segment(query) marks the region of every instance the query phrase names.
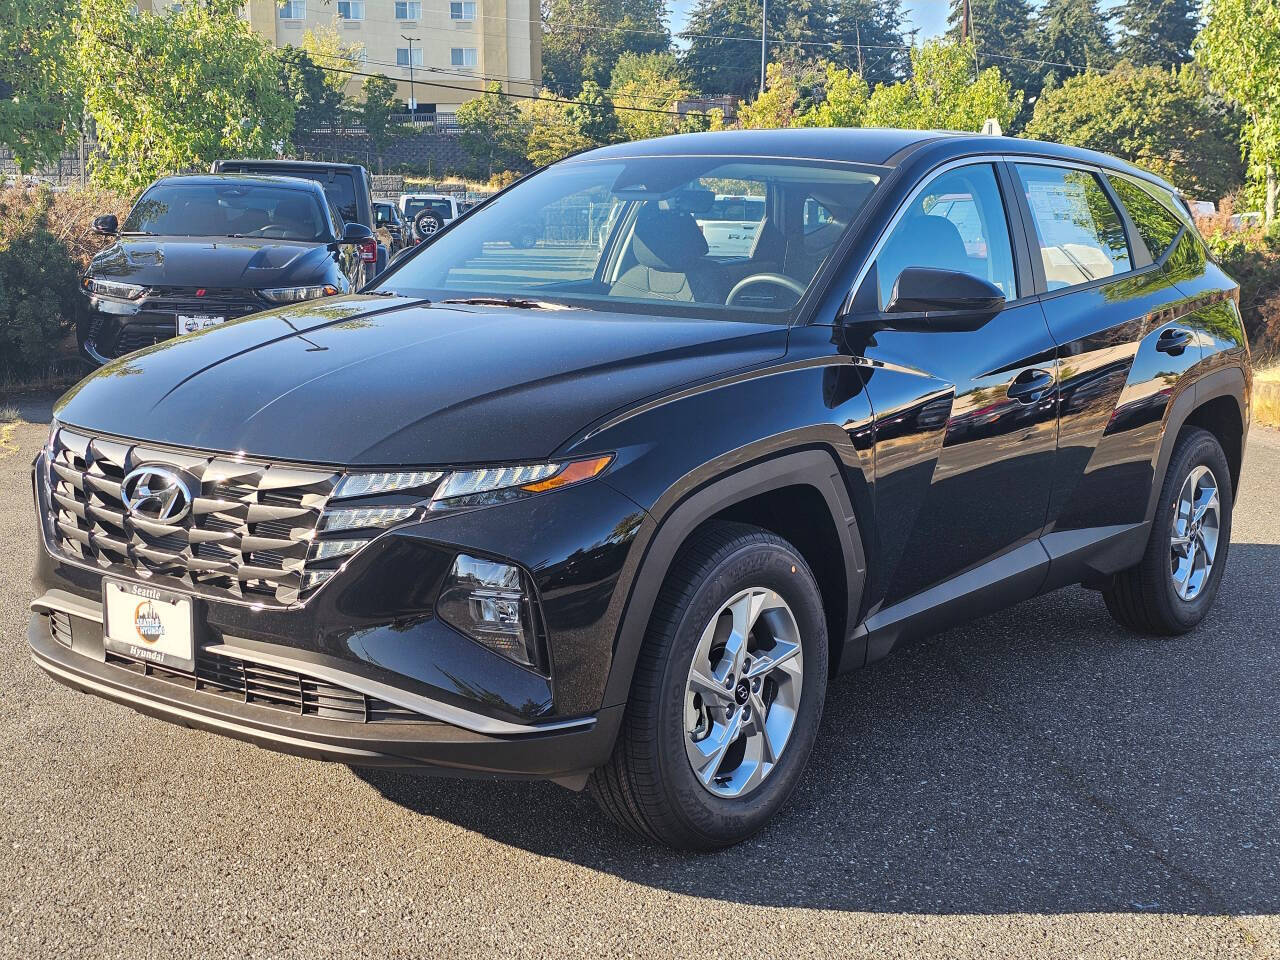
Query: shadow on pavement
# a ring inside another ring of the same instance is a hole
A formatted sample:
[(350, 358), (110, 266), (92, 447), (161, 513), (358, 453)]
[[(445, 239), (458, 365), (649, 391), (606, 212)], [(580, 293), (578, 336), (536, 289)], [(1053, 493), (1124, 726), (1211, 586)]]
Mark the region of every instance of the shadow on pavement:
[(359, 770), (358, 775), (390, 800), (425, 816), (440, 818), (523, 850), (576, 863), (650, 887), (745, 904), (931, 914), (1125, 912), (1248, 914), (1280, 911), (1280, 729), (1276, 578), (1280, 546), (1236, 543), (1219, 601), (1209, 620), (1189, 636), (1162, 640), (1129, 636), (1111, 621), (1098, 595), (1077, 589), (1059, 592), (904, 648), (867, 670), (837, 678), (829, 691), (821, 734), (808, 773), (783, 813), (754, 840), (716, 855), (675, 854), (622, 834), (583, 796), (549, 784), (425, 778), (387, 771)]

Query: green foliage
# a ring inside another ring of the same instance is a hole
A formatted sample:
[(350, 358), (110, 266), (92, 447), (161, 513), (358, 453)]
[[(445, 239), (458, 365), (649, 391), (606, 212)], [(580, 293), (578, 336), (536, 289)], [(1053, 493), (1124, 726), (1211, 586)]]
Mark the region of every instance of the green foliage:
[(1280, 357), (1280, 244), (1275, 236), (1259, 231), (1235, 231), (1220, 222), (1211, 225), (1200, 224), (1208, 245), (1216, 260), (1240, 284), (1240, 311), (1248, 335), (1255, 364)]
[(682, 117), (674, 115), (679, 102), (693, 95), (692, 86), (674, 55), (669, 52), (653, 52), (642, 54), (628, 52), (621, 55), (614, 66), (608, 96), (615, 107), (619, 132), (624, 139), (635, 140), (701, 129), (701, 117)]
[(488, 180), (504, 171), (520, 170), (526, 168), (530, 124), (526, 116), (511, 98), (501, 95), (501, 85), (495, 82), (488, 85), (486, 93), (461, 105), (457, 111), (461, 145), (476, 161), (478, 173)]
[(905, 14), (900, 0), (832, 0), (832, 22), (828, 32), (831, 41), (841, 45), (824, 53), (824, 57), (834, 65), (859, 74), (869, 86), (900, 81), (907, 76), (909, 62), (904, 35)]
[(340, 113), (343, 103), (342, 93), (329, 85), (327, 72), (318, 65), (304, 49), (292, 46), (286, 46), (274, 52), (280, 84), (286, 98), (293, 104), (295, 137), (333, 122)]
[(626, 52), (639, 54), (669, 50), (670, 39), (665, 22), (665, 0), (542, 0), (542, 17), (544, 24), (542, 43), (543, 80), (546, 86), (558, 96), (573, 97), (580, 93), (584, 79), (604, 87), (609, 86), (615, 63)]
[(1026, 136), (1108, 152), (1166, 177), (1183, 192), (1193, 197), (1217, 199), (1238, 186), (1242, 174), (1233, 132), (1226, 116), (1212, 101), (1198, 72), (1189, 65), (1175, 71), (1155, 67), (1135, 68), (1124, 63), (1108, 74), (1089, 73), (1069, 79), (1063, 86), (1045, 91), (1037, 103), (1032, 120), (1025, 130)]
[(1048, 62), (1041, 67), (1044, 86), (1055, 87), (1071, 77), (1087, 71), (1108, 70), (1115, 62), (1115, 52), (1105, 18), (1100, 11), (1098, 0), (1046, 0), (1035, 17), (1034, 42), (1035, 58)]
[(83, 0), (77, 31), (78, 64), (85, 81), (86, 108), (95, 123), (99, 144), (107, 157), (93, 168), (96, 181), (125, 188), (140, 185), (170, 172), (207, 166), (214, 158), (238, 155), (270, 155), (281, 151), (293, 126), (293, 106), (281, 89), (271, 48), (240, 16), (240, 0), (203, 0), (183, 6), (179, 13), (132, 13), (128, 0)]
[(359, 109), (359, 116), (376, 154), (380, 157), (390, 143), (400, 135), (400, 125), (393, 121), (393, 114), (399, 112), (400, 106), (395, 96), (396, 88), (395, 82), (384, 76), (372, 76), (365, 79), (362, 87), (364, 96)]
[(848, 73), (832, 65), (816, 64), (792, 61), (781, 61), (768, 64), (766, 92), (760, 95), (751, 103), (740, 108), (738, 115), (738, 126), (745, 129), (772, 129), (796, 126), (820, 126), (829, 124), (804, 121), (813, 112), (822, 94), (829, 72), (839, 75)]
[(931, 41), (911, 52), (912, 78), (900, 84), (877, 87), (870, 95), (863, 121), (865, 125), (911, 129), (941, 129), (979, 131), (988, 118), (996, 118), (1003, 128), (1009, 126), (1021, 107), (1022, 93), (1015, 90), (995, 66), (984, 69), (973, 79), (974, 46), (972, 42), (958, 43)]
[[(715, 95), (726, 93), (746, 97), (759, 89), (760, 59), (761, 0), (698, 0), (687, 20), (688, 47), (683, 56), (683, 62), (695, 86), (704, 93)], [(824, 42), (829, 37), (832, 25), (832, 8), (829, 0), (774, 0), (768, 4), (769, 61), (799, 61), (812, 58), (814, 48), (800, 45), (795, 41)], [(738, 37), (744, 40), (721, 40), (712, 37)]]
[(971, 34), (963, 38), (964, 0), (950, 0), (947, 37), (952, 41), (975, 40), (978, 66), (998, 66), (1014, 87), (1026, 91), (1029, 96), (1037, 95), (1040, 88), (1039, 66), (1028, 61), (1036, 57), (1032, 23), (1032, 6), (1029, 0), (969, 0)]
[[(346, 33), (340, 29), (336, 16), (330, 24), (304, 31), (301, 40), (301, 48), (320, 68), (329, 67), (358, 68), (365, 46), (358, 42), (348, 42)], [(349, 74), (322, 69), (326, 85), (341, 97), (347, 92), (354, 78)]]
[(14, 380), (47, 375), (60, 354), (60, 345), (84, 310), (83, 299), (78, 291), (78, 268), (65, 242), (49, 219), (53, 196), (47, 189), (35, 190), (0, 190), (0, 380)]
[(12, 148), (20, 168), (25, 171), (57, 159), (76, 131), (82, 114), (80, 85), (73, 66), (73, 25), (77, 3), (72, 0), (5, 0), (0, 8), (0, 143)]
[(1192, 45), (1197, 33), (1199, 6), (1198, 0), (1126, 0), (1111, 14), (1118, 27), (1118, 50), (1120, 57), (1138, 66), (1162, 66), (1179, 65), (1190, 61)]

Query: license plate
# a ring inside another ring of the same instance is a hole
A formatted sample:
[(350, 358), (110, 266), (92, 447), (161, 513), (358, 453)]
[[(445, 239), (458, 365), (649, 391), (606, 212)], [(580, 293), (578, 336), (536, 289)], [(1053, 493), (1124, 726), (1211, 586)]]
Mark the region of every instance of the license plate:
[(223, 316), (202, 314), (188, 315), (178, 314), (176, 318), (176, 331), (178, 335), (194, 332), (224, 323), (227, 317)]
[(194, 636), (191, 598), (143, 585), (105, 580), (103, 594), (104, 616), (104, 640), (107, 648), (135, 659), (155, 663), (174, 669), (194, 672)]

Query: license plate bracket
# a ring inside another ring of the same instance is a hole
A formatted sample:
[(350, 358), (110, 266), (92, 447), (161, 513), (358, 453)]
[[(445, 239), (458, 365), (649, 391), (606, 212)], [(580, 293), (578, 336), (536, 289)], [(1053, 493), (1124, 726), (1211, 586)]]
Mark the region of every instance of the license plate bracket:
[(188, 596), (137, 583), (103, 579), (103, 608), (104, 644), (106, 648), (137, 660), (154, 663), (171, 669), (195, 673), (193, 600)]
[(177, 314), (175, 320), (176, 335), (181, 335), (194, 332), (225, 323), (227, 318), (223, 315), (201, 314)]

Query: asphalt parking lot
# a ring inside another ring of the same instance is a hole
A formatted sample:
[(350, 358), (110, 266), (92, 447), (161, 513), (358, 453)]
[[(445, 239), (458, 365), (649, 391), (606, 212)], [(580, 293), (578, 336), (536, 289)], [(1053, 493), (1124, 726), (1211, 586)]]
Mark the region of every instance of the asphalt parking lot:
[(682, 856), (624, 837), (582, 796), (549, 784), (424, 779), (296, 759), (156, 721), (57, 685), (33, 666), (26, 651), (28, 573), (35, 547), (27, 470), (46, 433), (49, 401), (20, 403), (26, 423), (0, 427), (0, 929), (0, 957), (562, 957), (1280, 957), (1280, 433), (1254, 429), (1236, 519), (1228, 575), (1215, 612), (1196, 633), (1170, 642), (1132, 638), (1113, 625), (1096, 593), (1070, 589), (929, 639), (832, 686), (811, 770), (782, 816), (753, 841), (718, 855)]

